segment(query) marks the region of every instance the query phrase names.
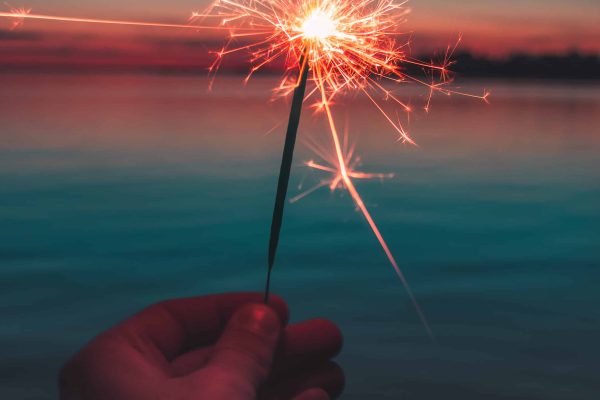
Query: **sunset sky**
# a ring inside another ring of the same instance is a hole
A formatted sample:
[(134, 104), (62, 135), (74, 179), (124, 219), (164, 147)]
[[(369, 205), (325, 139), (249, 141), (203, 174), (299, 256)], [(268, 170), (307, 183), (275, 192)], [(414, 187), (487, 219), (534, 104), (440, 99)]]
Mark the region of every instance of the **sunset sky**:
[[(433, 0), (412, 0), (407, 5), (413, 10), (406, 25), (406, 31), (411, 33), (414, 52), (427, 54), (454, 42), (459, 34), (463, 35), (462, 50), (493, 57), (501, 57), (514, 53), (563, 53), (575, 50), (586, 53), (600, 54), (599, 0), (471, 0), (455, 1)], [(138, 64), (143, 65), (165, 64), (183, 66), (205, 64), (209, 40), (202, 33), (150, 28), (129, 28), (35, 21), (26, 21), (23, 26), (12, 32), (8, 31), (10, 20), (0, 20), (0, 65), (26, 65), (33, 63), (51, 64), (64, 62), (89, 64), (116, 63), (123, 65)], [(209, 2), (202, 0), (146, 0), (142, 1), (102, 0), (11, 0), (12, 7), (28, 7), (34, 13), (80, 17), (93, 17), (185, 23), (192, 11), (202, 10)]]

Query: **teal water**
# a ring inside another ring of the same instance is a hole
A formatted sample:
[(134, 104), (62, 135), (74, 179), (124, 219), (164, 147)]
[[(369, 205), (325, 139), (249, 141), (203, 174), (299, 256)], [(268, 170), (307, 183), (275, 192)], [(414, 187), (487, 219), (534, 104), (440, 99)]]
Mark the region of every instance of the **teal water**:
[[(402, 267), (439, 340), (429, 341), (401, 286), (365, 223), (346, 194), (322, 189), (287, 208), (273, 287), (290, 302), (293, 321), (322, 315), (335, 321), (345, 333), (345, 347), (339, 359), (349, 380), (343, 399), (387, 398), (426, 399), (592, 399), (600, 396), (600, 310), (600, 85), (578, 83), (469, 82), (465, 90), (492, 89), (490, 106), (462, 98), (437, 98), (429, 115), (415, 113), (409, 127), (420, 148), (398, 144), (384, 121), (363, 98), (343, 98), (335, 108), (340, 126), (349, 126), (366, 171), (396, 173), (392, 180), (359, 182), (358, 187)], [(262, 290), (265, 271), (267, 240), (282, 142), (282, 127), (268, 132), (286, 120), (287, 102), (268, 102), (273, 79), (260, 78), (244, 88), (237, 77), (220, 77), (213, 91), (206, 93), (207, 80), (191, 77), (3, 75), (0, 82), (0, 399), (56, 399), (55, 379), (60, 365), (92, 336), (148, 304), (166, 298), (242, 290)], [(302, 162), (315, 157), (306, 146), (299, 146), (290, 192), (297, 195), (326, 176), (302, 166)], [(319, 115), (304, 114), (300, 135), (327, 146), (327, 134)], [(407, 88), (406, 96), (418, 105), (420, 90)]]

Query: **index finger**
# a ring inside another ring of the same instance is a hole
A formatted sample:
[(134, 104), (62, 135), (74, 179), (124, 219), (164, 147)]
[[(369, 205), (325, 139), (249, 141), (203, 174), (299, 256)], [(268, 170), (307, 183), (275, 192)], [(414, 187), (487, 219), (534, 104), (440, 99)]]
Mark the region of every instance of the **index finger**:
[[(229, 319), (240, 306), (250, 303), (262, 303), (263, 297), (262, 293), (231, 293), (169, 300), (161, 302), (147, 308), (119, 325), (114, 329), (132, 332), (136, 335), (148, 339), (169, 361), (190, 348), (213, 343), (219, 336)], [(269, 304), (277, 313), (283, 324), (287, 323), (289, 317), (287, 305), (279, 296), (271, 296)]]

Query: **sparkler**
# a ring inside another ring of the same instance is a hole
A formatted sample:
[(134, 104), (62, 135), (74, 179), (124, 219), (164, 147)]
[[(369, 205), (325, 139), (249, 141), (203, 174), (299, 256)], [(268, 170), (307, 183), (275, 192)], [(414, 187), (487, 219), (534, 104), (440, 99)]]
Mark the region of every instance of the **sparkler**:
[[(210, 70), (213, 74), (217, 71), (224, 57), (235, 52), (248, 52), (252, 65), (246, 81), (257, 71), (267, 65), (283, 60), (286, 72), (276, 91), (283, 96), (294, 93), (281, 165), (270, 235), (265, 300), (268, 301), (271, 275), (278, 243), (297, 133), (302, 107), (307, 101), (313, 101), (313, 106), (326, 117), (333, 146), (331, 157), (326, 155), (328, 166), (310, 160), (305, 165), (310, 168), (330, 173), (332, 179), (323, 181), (309, 192), (328, 185), (331, 190), (342, 188), (348, 191), (356, 206), (367, 222), (386, 256), (402, 283), (427, 333), (433, 337), (429, 324), (390, 249), (354, 184), (354, 179), (389, 178), (387, 174), (370, 174), (354, 171), (353, 151), (348, 152), (343, 148), (333, 114), (334, 99), (341, 94), (352, 91), (362, 93), (392, 128), (399, 142), (415, 144), (404, 127), (398, 115), (386, 111), (386, 102), (409, 116), (413, 109), (389, 86), (407, 82), (415, 82), (427, 88), (428, 93), (424, 107), (427, 112), (434, 93), (448, 95), (457, 94), (485, 100), (489, 94), (477, 95), (455, 91), (447, 87), (452, 81), (449, 75), (452, 55), (456, 47), (448, 47), (442, 63), (425, 62), (412, 58), (408, 52), (409, 42), (398, 40), (405, 34), (400, 28), (409, 11), (404, 0), (218, 0), (205, 11), (193, 13), (188, 25), (67, 17), (31, 14), (30, 10), (13, 10), (0, 16), (12, 18), (20, 23), (26, 19), (34, 19), (69, 22), (145, 26), (165, 28), (206, 29), (228, 33), (228, 43), (217, 53)], [(406, 65), (413, 65), (425, 71), (428, 78), (418, 78), (405, 73)], [(304, 193), (290, 200), (296, 202)]]
[[(399, 120), (395, 121), (375, 98), (377, 93), (409, 113), (412, 109), (381, 82), (385, 80), (395, 83), (415, 81), (428, 87), (429, 95), (426, 104), (427, 109), (434, 92), (440, 92), (449, 95), (455, 92), (444, 87), (449, 83), (448, 70), (453, 49), (448, 48), (443, 64), (424, 63), (410, 58), (405, 51), (408, 43), (398, 43), (396, 38), (401, 34), (400, 26), (408, 12), (405, 3), (392, 0), (309, 0), (305, 1), (283, 0), (219, 0), (206, 12), (195, 17), (220, 16), (223, 25), (232, 27), (231, 38), (257, 36), (253, 42), (237, 46), (227, 45), (219, 52), (212, 69), (216, 70), (225, 55), (240, 51), (249, 51), (254, 64), (247, 79), (260, 68), (281, 58), (287, 60), (288, 72), (278, 88), (285, 94), (293, 90), (294, 96), (280, 174), (271, 231), (265, 301), (268, 300), (271, 274), (282, 221), (283, 205), (287, 189), (297, 127), (296, 119), (300, 114), (298, 97), (304, 94), (307, 68), (311, 75), (310, 81), (314, 86), (306, 98), (316, 97), (316, 109), (325, 113), (334, 147), (335, 161), (334, 168), (326, 167), (313, 162), (306, 163), (308, 167), (330, 172), (335, 176), (330, 183), (331, 190), (342, 185), (349, 193), (368, 224), (403, 285), (421, 321), (431, 338), (433, 335), (426, 318), (385, 240), (354, 184), (353, 179), (372, 177), (352, 171), (343, 152), (332, 111), (333, 100), (338, 94), (352, 90), (362, 92), (391, 125), (401, 141), (414, 144)], [(437, 73), (439, 80), (429, 83), (402, 73), (402, 65), (410, 63)], [(298, 79), (289, 78), (294, 69), (299, 69)], [(254, 34), (246, 31), (238, 33), (238, 29), (254, 30)], [(479, 96), (465, 95), (486, 99), (487, 95)]]

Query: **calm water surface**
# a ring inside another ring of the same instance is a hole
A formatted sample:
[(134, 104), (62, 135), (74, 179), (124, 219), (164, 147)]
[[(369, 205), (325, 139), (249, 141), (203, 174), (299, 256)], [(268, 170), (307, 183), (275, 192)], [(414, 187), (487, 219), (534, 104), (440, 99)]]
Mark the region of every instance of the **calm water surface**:
[[(320, 315), (336, 321), (345, 333), (345, 348), (339, 360), (348, 377), (345, 399), (592, 399), (600, 397), (600, 290), (600, 86), (587, 84), (471, 82), (465, 90), (492, 89), (491, 105), (460, 98), (438, 98), (429, 114), (414, 114), (409, 127), (420, 148), (398, 144), (386, 123), (364, 99), (343, 98), (335, 110), (340, 126), (349, 126), (365, 171), (396, 173), (393, 180), (361, 182), (357, 185), (401, 264), (439, 339), (435, 345), (429, 341), (389, 264), (347, 195), (323, 189), (288, 207), (273, 285), (290, 303), (294, 321)], [(221, 77), (210, 94), (204, 78), (133, 76), (55, 76), (3, 75), (0, 84), (0, 399), (56, 399), (55, 376), (62, 362), (92, 336), (144, 306), (161, 299), (226, 291), (262, 289), (269, 227), (288, 105), (283, 101), (268, 103), (273, 79), (261, 77), (244, 89), (236, 77)], [(292, 178), (292, 195), (325, 177), (302, 166), (302, 161), (316, 157), (306, 146), (300, 146)], [(328, 148), (327, 135), (322, 119), (307, 112), (301, 126), (301, 137)], [(416, 106), (421, 102), (419, 90), (407, 88), (406, 94)]]

